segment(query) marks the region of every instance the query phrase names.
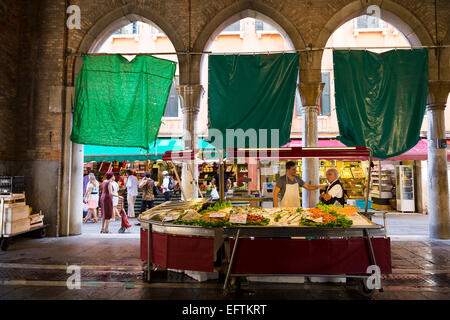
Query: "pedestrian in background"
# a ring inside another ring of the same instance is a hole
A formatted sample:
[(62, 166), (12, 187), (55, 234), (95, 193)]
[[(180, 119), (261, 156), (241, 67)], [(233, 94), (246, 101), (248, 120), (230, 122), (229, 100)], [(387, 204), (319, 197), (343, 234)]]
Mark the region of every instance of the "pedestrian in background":
[(143, 192), (141, 207), (140, 213), (142, 214), (147, 208), (151, 208), (153, 207), (154, 197), (154, 191), (153, 189), (155, 185), (155, 183), (151, 178), (151, 174), (150, 172), (146, 172), (144, 177), (141, 181), (139, 185), (140, 188), (142, 188)]
[(167, 171), (163, 171), (163, 177), (164, 175), (162, 186), (162, 191), (164, 195), (165, 201), (171, 201), (172, 196), (175, 185), (175, 183), (174, 181)]
[(128, 217), (135, 217), (134, 205), (135, 205), (136, 198), (138, 194), (138, 181), (133, 171), (129, 170), (127, 171), (128, 177), (128, 179), (126, 184), (127, 190), (127, 198), (128, 208), (127, 213)]
[(115, 179), (113, 172), (106, 172), (106, 180), (102, 184), (101, 208), (102, 210), (102, 224), (101, 233), (109, 233), (109, 222), (112, 217), (113, 213), (113, 187), (111, 183)]
[(98, 221), (97, 212), (99, 197), (99, 183), (96, 179), (95, 175), (91, 172), (88, 176), (89, 180), (88, 181), (87, 188), (84, 195), (83, 200), (84, 203), (88, 202), (88, 212), (86, 216), (83, 220), (83, 222), (87, 222), (89, 219), (93, 219), (96, 224)]
[(119, 184), (114, 180), (110, 183), (112, 184), (113, 198), (113, 212), (112, 221), (115, 221), (116, 217), (119, 218), (120, 218), (120, 214), (117, 208), (117, 207), (119, 203), (119, 193), (118, 195), (119, 188)]
[[(89, 173), (87, 169), (84, 169), (83, 186), (83, 197), (85, 196), (87, 188), (89, 181)], [(88, 213), (88, 209), (87, 211), (83, 211), (83, 217), (84, 219), (87, 215)]]

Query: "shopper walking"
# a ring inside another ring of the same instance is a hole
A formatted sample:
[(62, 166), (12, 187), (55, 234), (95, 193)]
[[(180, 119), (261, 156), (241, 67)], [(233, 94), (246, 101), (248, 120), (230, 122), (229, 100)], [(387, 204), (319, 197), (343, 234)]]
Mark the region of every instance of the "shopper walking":
[(87, 222), (88, 220), (93, 219), (94, 223), (98, 222), (97, 212), (99, 197), (99, 183), (96, 179), (94, 173), (89, 173), (88, 178), (89, 178), (85, 193), (83, 198), (83, 202), (88, 204), (88, 212), (86, 216), (83, 220), (83, 222)]
[(165, 201), (171, 201), (172, 196), (175, 185), (175, 183), (174, 181), (167, 171), (163, 171), (163, 177), (164, 175), (162, 186), (162, 191), (164, 195)]
[(155, 186), (155, 182), (151, 179), (151, 175), (150, 172), (146, 172), (144, 177), (141, 181), (139, 185), (140, 188), (142, 188), (143, 192), (141, 207), (140, 213), (142, 214), (148, 208), (152, 208), (153, 206), (154, 198), (154, 194), (153, 187)]
[(119, 193), (118, 195), (119, 188), (119, 184), (114, 180), (111, 182), (113, 194), (113, 212), (112, 221), (115, 221), (116, 218), (120, 219), (120, 214), (117, 208), (117, 207), (119, 203)]
[(129, 170), (127, 172), (128, 175), (128, 179), (126, 184), (127, 192), (127, 200), (128, 208), (127, 213), (128, 217), (135, 217), (135, 213), (134, 209), (136, 198), (138, 194), (138, 181), (133, 171)]
[(111, 183), (115, 179), (113, 172), (106, 172), (106, 180), (103, 182), (102, 187), (101, 205), (102, 213), (102, 226), (101, 233), (109, 233), (109, 222), (112, 217), (113, 213), (113, 187)]
[[(87, 188), (87, 186), (89, 182), (89, 173), (87, 169), (84, 169), (83, 184), (83, 197), (85, 196)], [(85, 218), (87, 216), (88, 212), (88, 210), (86, 211), (85, 212), (83, 208), (83, 218)]]

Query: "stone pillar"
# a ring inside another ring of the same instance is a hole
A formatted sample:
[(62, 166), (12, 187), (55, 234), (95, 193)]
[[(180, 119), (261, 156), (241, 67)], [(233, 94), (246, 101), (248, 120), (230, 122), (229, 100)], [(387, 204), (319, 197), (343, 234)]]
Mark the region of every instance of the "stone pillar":
[(84, 146), (76, 143), (72, 143), (72, 153), (70, 189), (70, 204), (69, 231), (69, 235), (78, 235), (82, 233), (82, 219), (83, 211), (82, 207), (83, 187), (83, 177), (84, 155)]
[(444, 112), (449, 91), (450, 91), (450, 80), (439, 80), (435, 81), (429, 81), (427, 110), (428, 126), (428, 188), (429, 200), (428, 204), (429, 210), (429, 226), (430, 238), (439, 239), (450, 239), (450, 230), (448, 184), (447, 169), (447, 152), (446, 148), (439, 148), (437, 144), (438, 139), (445, 139), (445, 127)]
[[(200, 107), (200, 101), (203, 91), (203, 87), (200, 85), (181, 85), (177, 87), (177, 91), (180, 96), (182, 101), (183, 121), (183, 150), (195, 150), (198, 148), (197, 124), (197, 118)], [(188, 200), (199, 197), (197, 185), (194, 181), (198, 181), (198, 169), (197, 162), (195, 161), (191, 163), (184, 163), (182, 170), (181, 184), (184, 189), (187, 199), (183, 200)]]
[[(325, 84), (320, 82), (303, 82), (298, 85), (303, 107), (302, 112), (303, 131), (302, 144), (303, 147), (318, 147), (318, 122), (317, 118), (319, 109), (319, 101), (323, 88)], [(319, 163), (318, 158), (302, 158), (302, 179), (308, 184), (315, 185), (319, 185)], [(303, 188), (302, 191), (302, 207), (314, 207), (319, 201), (319, 190), (310, 191)]]

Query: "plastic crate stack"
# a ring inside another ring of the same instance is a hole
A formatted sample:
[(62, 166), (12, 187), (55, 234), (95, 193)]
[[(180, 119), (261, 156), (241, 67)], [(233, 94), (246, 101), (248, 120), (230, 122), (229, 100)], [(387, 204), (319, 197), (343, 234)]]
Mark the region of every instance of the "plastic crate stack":
[(16, 194), (25, 192), (25, 178), (22, 176), (0, 176), (0, 194), (12, 194), (10, 193)]

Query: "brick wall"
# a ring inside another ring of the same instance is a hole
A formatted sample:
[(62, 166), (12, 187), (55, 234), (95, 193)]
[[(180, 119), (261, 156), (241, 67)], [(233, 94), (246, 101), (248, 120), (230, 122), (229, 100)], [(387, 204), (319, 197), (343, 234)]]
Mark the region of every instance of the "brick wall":
[(0, 142), (0, 161), (9, 161), (14, 160), (15, 154), (14, 142), (15, 122), (15, 105), (17, 74), (19, 49), (20, 45), (20, 21), (19, 16), (21, 3), (9, 0), (0, 0)]

